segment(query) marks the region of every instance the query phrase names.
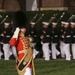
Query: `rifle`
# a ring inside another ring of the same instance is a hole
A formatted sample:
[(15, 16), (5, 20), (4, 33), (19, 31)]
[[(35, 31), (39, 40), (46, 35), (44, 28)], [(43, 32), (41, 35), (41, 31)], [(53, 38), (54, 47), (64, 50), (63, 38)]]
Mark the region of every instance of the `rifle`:
[(3, 20), (2, 20), (1, 24), (3, 24), (8, 17), (8, 16), (7, 14)]
[(48, 22), (50, 25), (51, 23), (55, 18), (58, 14), (53, 14), (53, 15)]
[(30, 22), (30, 23), (35, 19), (37, 19), (35, 18), (39, 15), (37, 13)]
[(72, 15), (68, 20), (68, 22), (71, 22), (75, 17), (75, 15)]
[(64, 11), (58, 20), (57, 23), (62, 19), (65, 14), (65, 13)]
[(41, 20), (44, 15), (43, 13), (40, 18), (37, 20), (36, 24)]

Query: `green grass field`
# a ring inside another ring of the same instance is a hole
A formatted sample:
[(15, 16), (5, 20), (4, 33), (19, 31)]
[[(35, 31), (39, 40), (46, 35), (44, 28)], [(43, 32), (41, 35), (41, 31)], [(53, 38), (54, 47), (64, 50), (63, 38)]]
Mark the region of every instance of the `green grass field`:
[[(69, 61), (62, 60), (58, 59), (60, 60), (55, 60), (45, 61), (42, 59), (35, 59), (35, 63), (36, 75), (75, 75), (75, 60)], [(5, 60), (0, 60), (0, 75), (18, 75), (17, 72), (15, 68), (15, 60), (3, 61)]]

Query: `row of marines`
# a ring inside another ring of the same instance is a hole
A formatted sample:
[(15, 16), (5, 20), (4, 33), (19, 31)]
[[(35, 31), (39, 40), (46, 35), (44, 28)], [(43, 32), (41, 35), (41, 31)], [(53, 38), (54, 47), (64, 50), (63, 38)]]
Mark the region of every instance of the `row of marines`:
[[(40, 39), (41, 45), (42, 43), (43, 56), (45, 59), (46, 60), (50, 60), (51, 55), (52, 57), (52, 59), (57, 59), (57, 57), (60, 53), (62, 58), (67, 58), (65, 59), (69, 61), (70, 59), (71, 61), (71, 53), (72, 50), (72, 58), (75, 59), (75, 23), (73, 22), (70, 23), (62, 21), (60, 26), (58, 27), (57, 23), (53, 22), (52, 21), (52, 25), (48, 25), (50, 24), (47, 22), (42, 22), (43, 26), (42, 24), (42, 28), (39, 29), (41, 30), (37, 32), (36, 23), (32, 22), (30, 24), (29, 31), (28, 29), (27, 36), (30, 36), (34, 39), (32, 43), (33, 49), (33, 56), (35, 59), (36, 55), (40, 52), (36, 50), (35, 47), (36, 45), (39, 41), (40, 38), (41, 40)], [(9, 42), (13, 34), (12, 32), (12, 28), (8, 25), (10, 25), (10, 23), (6, 23), (8, 22), (4, 23), (4, 29), (1, 33), (0, 38), (1, 36), (0, 40), (1, 39), (0, 41), (3, 43), (3, 47), (5, 60), (9, 60), (9, 56), (12, 54), (14, 54), (15, 58), (17, 53), (15, 47), (10, 47), (10, 46)], [(11, 54), (10, 48), (14, 49), (11, 51), (13, 51)], [(71, 45), (71, 50), (70, 52), (70, 43)], [(50, 48), (49, 46), (50, 44)], [(0, 53), (1, 55), (1, 51)]]
[[(32, 28), (30, 28), (30, 31), (31, 35), (34, 39), (33, 43), (36, 44), (38, 41), (38, 36), (36, 35), (40, 35), (39, 36), (41, 39), (42, 48), (43, 52), (43, 56), (45, 59), (46, 60), (50, 60), (50, 56), (52, 56), (52, 59), (57, 59), (57, 57), (60, 53), (62, 58), (66, 58), (67, 61), (71, 60), (70, 43), (71, 44), (72, 56), (74, 60), (75, 58), (75, 49), (74, 51), (75, 47), (75, 23), (73, 22), (70, 23), (62, 21), (61, 24), (60, 28), (59, 26), (58, 28), (57, 23), (53, 22), (52, 21), (52, 25), (48, 25), (50, 24), (47, 22), (42, 22), (43, 25), (40, 31), (39, 30), (39, 34), (37, 34), (35, 33), (37, 32), (35, 26), (36, 28), (35, 23), (31, 23)], [(51, 46), (49, 49), (49, 43), (50, 45), (51, 43), (50, 47)], [(36, 52), (37, 51), (33, 52), (36, 53)]]

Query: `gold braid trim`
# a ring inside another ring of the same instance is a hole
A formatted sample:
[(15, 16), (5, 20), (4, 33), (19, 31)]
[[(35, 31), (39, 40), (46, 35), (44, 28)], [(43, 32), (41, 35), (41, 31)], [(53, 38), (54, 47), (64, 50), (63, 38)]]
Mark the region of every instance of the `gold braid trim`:
[(27, 67), (31, 62), (32, 60), (32, 56), (28, 63), (22, 71), (20, 71), (17, 67), (18, 74), (20, 75), (24, 75), (25, 72)]
[(27, 64), (23, 69), (23, 70), (20, 71), (17, 67), (17, 70), (19, 75), (24, 75), (24, 74), (26, 70), (26, 69), (31, 62), (33, 57), (32, 53), (32, 49), (30, 48), (27, 50), (25, 50), (25, 48), (27, 44), (25, 45), (24, 41), (26, 41), (24, 39), (26, 38), (21, 37), (23, 38), (20, 38), (23, 45), (23, 46), (25, 53), (24, 51), (24, 56), (20, 61), (17, 56), (17, 60), (19, 61), (19, 64), (16, 66), (19, 67), (19, 66), (24, 59), (25, 62), (29, 62)]

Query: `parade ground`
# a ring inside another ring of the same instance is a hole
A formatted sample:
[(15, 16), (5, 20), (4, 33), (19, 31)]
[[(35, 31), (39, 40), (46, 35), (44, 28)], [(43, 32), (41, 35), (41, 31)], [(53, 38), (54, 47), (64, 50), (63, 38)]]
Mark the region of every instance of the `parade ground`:
[[(42, 59), (35, 59), (35, 66), (36, 74), (34, 75), (75, 75), (75, 60), (67, 61), (63, 60), (65, 59), (60, 60), (62, 59), (54, 60), (46, 61)], [(7, 61), (3, 60), (0, 60), (0, 75), (18, 75), (15, 67), (15, 60), (11, 60)]]

